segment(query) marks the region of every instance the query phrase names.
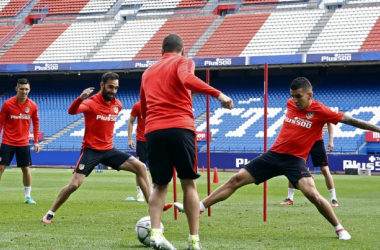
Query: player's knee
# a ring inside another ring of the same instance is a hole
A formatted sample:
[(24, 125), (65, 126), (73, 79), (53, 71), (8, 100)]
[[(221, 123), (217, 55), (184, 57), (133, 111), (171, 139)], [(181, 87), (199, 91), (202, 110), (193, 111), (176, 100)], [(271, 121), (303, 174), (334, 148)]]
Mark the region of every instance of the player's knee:
[(3, 173), (6, 167), (5, 165), (0, 165), (0, 173)]
[(79, 184), (75, 183), (70, 183), (67, 187), (69, 192), (72, 193), (76, 191), (80, 186)]

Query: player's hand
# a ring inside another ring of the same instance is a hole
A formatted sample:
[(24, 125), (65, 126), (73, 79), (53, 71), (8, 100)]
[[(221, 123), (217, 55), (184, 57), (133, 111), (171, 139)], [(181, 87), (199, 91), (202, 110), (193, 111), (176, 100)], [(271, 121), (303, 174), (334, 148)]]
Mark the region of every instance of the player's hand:
[(40, 149), (40, 148), (38, 143), (35, 143), (34, 146), (34, 151), (35, 153), (39, 153)]
[(134, 141), (133, 140), (129, 140), (128, 144), (131, 149), (134, 149)]
[(94, 87), (90, 87), (86, 89), (81, 93), (80, 98), (83, 100), (90, 96), (92, 92), (93, 92), (95, 88)]
[(232, 109), (233, 107), (233, 100), (229, 97), (225, 95), (222, 93), (218, 96), (218, 100), (221, 102), (221, 106), (228, 109)]
[(331, 139), (328, 144), (328, 151), (331, 152), (333, 151), (334, 147), (334, 143)]

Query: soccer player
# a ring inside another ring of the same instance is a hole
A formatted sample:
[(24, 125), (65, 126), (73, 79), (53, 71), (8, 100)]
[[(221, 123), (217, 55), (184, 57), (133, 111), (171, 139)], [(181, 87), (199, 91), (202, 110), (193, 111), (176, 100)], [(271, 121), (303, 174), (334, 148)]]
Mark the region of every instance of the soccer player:
[(59, 208), (70, 196), (75, 191), (79, 188), (85, 179), (99, 163), (109, 166), (116, 170), (120, 170), (129, 171), (135, 173), (137, 181), (147, 201), (151, 193), (146, 166), (134, 157), (113, 147), (113, 136), (114, 126), (118, 115), (122, 108), (122, 103), (114, 97), (119, 88), (119, 77), (117, 73), (108, 72), (102, 75), (99, 92), (86, 100), (94, 90), (94, 87), (86, 88), (80, 95), (69, 107), (68, 113), (72, 115), (84, 113), (85, 121), (85, 132), (82, 147), (82, 151), (76, 166), (70, 183), (62, 189), (51, 208), (43, 218), (42, 222), (47, 223), (51, 223), (55, 213)]
[[(328, 163), (328, 159), (323, 139), (322, 129), (320, 135), (310, 151), (310, 155), (312, 159), (314, 167), (320, 167), (322, 173), (325, 179), (325, 182), (330, 194), (331, 200), (331, 207), (340, 207), (336, 196), (336, 192), (334, 186), (334, 181), (332, 176), (329, 170)], [(280, 204), (283, 205), (291, 205), (293, 204), (295, 188), (293, 186), (291, 182), (288, 182), (288, 195), (286, 199)], [(333, 134), (333, 124), (327, 123), (329, 137), (328, 149), (330, 153), (334, 149)]]
[[(320, 102), (313, 100), (313, 96), (312, 87), (307, 78), (300, 77), (293, 80), (290, 87), (290, 94), (292, 98), (287, 101), (287, 112), (280, 132), (274, 144), (269, 151), (254, 159), (242, 168), (238, 173), (234, 175), (225, 183), (218, 188), (200, 203), (200, 210), (201, 212), (212, 205), (224, 200), (231, 196), (236, 190), (245, 185), (252, 183), (259, 184), (276, 176), (285, 175), (292, 184), (304, 194), (316, 207), (321, 214), (326, 218), (329, 223), (333, 225), (338, 238), (342, 240), (347, 240), (351, 239), (351, 235), (342, 227), (328, 201), (321, 196), (317, 190), (305, 162), (310, 151), (321, 130), (325, 123), (331, 123), (335, 124), (339, 122), (363, 129), (380, 132), (380, 127), (358, 119), (353, 118), (345, 114), (338, 112), (334, 112)], [(173, 204), (181, 211), (187, 210), (179, 203)]]
[(151, 246), (156, 249), (176, 249), (164, 237), (160, 228), (161, 215), (169, 183), (173, 174), (173, 166), (175, 166), (183, 191), (186, 214), (190, 232), (188, 240), (189, 249), (201, 249), (198, 232), (199, 228), (199, 198), (197, 192), (195, 179), (199, 177), (196, 171), (197, 165), (195, 126), (192, 108), (191, 91), (210, 95), (218, 99), (225, 108), (233, 109), (233, 101), (218, 90), (211, 87), (194, 75), (195, 65), (192, 59), (184, 57), (184, 46), (181, 37), (175, 34), (169, 34), (164, 39), (162, 45), (162, 58), (144, 72), (140, 91), (141, 111), (145, 121), (145, 134), (147, 141), (147, 149), (150, 172), (155, 186), (149, 201), (149, 210), (152, 224)]
[[(144, 132), (145, 128), (145, 120), (146, 119), (141, 116), (140, 105), (140, 100), (133, 105), (133, 106), (128, 124), (128, 144), (129, 148), (134, 149), (135, 145), (132, 136), (133, 129), (133, 125), (136, 119), (137, 119), (136, 139), (136, 158), (145, 164), (146, 164), (147, 160), (146, 148), (146, 140)], [(137, 201), (141, 202), (145, 201), (144, 196), (136, 180), (137, 188)]]
[(25, 204), (37, 204), (31, 197), (31, 186), (32, 180), (30, 170), (29, 168), (32, 164), (29, 145), (29, 134), (31, 119), (33, 124), (34, 144), (34, 152), (37, 153), (40, 151), (38, 139), (39, 133), (39, 125), (38, 108), (35, 102), (29, 99), (28, 95), (30, 91), (30, 84), (28, 80), (24, 78), (18, 79), (16, 88), (17, 95), (6, 100), (3, 104), (0, 113), (0, 134), (3, 127), (4, 127), (2, 140), (0, 151), (0, 180), (5, 169), (11, 162), (16, 153), (17, 166), (21, 168), (23, 175), (23, 180), (25, 195)]

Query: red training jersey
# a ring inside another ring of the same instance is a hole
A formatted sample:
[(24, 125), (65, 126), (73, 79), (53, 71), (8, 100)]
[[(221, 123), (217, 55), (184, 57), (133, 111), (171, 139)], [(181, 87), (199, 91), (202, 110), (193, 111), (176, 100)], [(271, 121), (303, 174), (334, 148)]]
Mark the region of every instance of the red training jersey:
[(270, 150), (271, 151), (284, 154), (290, 154), (303, 159), (306, 161), (310, 151), (316, 140), (320, 135), (323, 127), (325, 123), (330, 123), (337, 124), (343, 116), (343, 113), (333, 111), (329, 108), (325, 106), (320, 102), (313, 100), (310, 106), (304, 110), (298, 110), (291, 98), (287, 102), (287, 112), (284, 119), (283, 125), (277, 138)]
[(133, 105), (133, 107), (131, 112), (130, 115), (137, 118), (137, 122), (136, 139), (137, 141), (141, 141), (145, 142), (146, 141), (145, 134), (145, 118), (143, 118), (141, 113), (141, 109), (140, 100)]
[(72, 115), (76, 114), (83, 113), (85, 118), (85, 131), (82, 146), (82, 148), (88, 147), (93, 149), (102, 151), (109, 150), (113, 148), (113, 137), (114, 125), (116, 121), (118, 115), (122, 108), (122, 104), (119, 100), (115, 98), (111, 101), (107, 103), (104, 99), (100, 92), (85, 100), (83, 100), (78, 97), (70, 106), (67, 112)]
[(33, 124), (34, 143), (38, 143), (39, 127), (38, 107), (35, 102), (34, 102), (28, 98), (23, 104), (19, 103), (17, 95), (10, 98), (3, 103), (0, 113), (0, 134), (3, 127), (4, 127), (2, 141), (2, 143), (13, 146), (29, 146), (29, 134), (31, 119)]
[(146, 118), (145, 123), (145, 134), (157, 130), (172, 128), (181, 128), (195, 131), (194, 117), (192, 108), (191, 91), (198, 93), (211, 95), (212, 97), (217, 98), (221, 92), (211, 87), (194, 75), (195, 67), (193, 60), (173, 53), (165, 53), (160, 60), (145, 71), (142, 77), (142, 82), (140, 92), (141, 110), (142, 116)]

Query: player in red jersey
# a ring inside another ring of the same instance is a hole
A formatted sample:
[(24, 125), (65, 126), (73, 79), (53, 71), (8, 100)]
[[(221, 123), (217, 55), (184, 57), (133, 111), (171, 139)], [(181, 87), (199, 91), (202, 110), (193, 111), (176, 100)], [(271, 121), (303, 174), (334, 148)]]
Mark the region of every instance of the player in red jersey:
[(38, 108), (35, 102), (29, 99), (28, 95), (30, 91), (30, 84), (28, 80), (24, 78), (18, 79), (16, 88), (17, 94), (16, 96), (10, 98), (3, 103), (0, 114), (0, 134), (3, 127), (4, 127), (0, 152), (0, 180), (5, 169), (11, 162), (16, 153), (17, 166), (20, 167), (23, 173), (23, 180), (25, 195), (25, 203), (29, 204), (33, 204), (37, 203), (31, 198), (31, 186), (32, 180), (30, 170), (29, 168), (32, 164), (29, 145), (29, 140), (30, 120), (33, 124), (34, 144), (34, 152), (38, 153), (40, 150), (38, 141), (39, 131), (39, 125)]
[[(128, 135), (128, 144), (129, 148), (133, 149), (135, 148), (135, 144), (132, 137), (133, 127), (133, 125), (137, 118), (136, 140), (136, 158), (138, 159), (145, 164), (146, 164), (147, 160), (147, 152), (146, 140), (144, 132), (145, 128), (145, 120), (146, 119), (141, 116), (140, 105), (140, 100), (133, 105), (128, 124), (128, 129), (127, 127)], [(142, 202), (144, 201), (144, 197), (140, 187), (139, 188), (138, 184), (136, 179), (137, 189), (137, 201)]]
[[(315, 143), (310, 151), (310, 156), (311, 156), (314, 168), (319, 167), (325, 179), (325, 182), (331, 197), (331, 207), (340, 207), (336, 196), (336, 192), (334, 186), (334, 181), (329, 169), (328, 164), (328, 159), (323, 139), (323, 133), (322, 129), (320, 135), (317, 139)], [(295, 189), (291, 182), (288, 182), (288, 195), (286, 199), (280, 204), (283, 205), (291, 205), (293, 204)], [(327, 122), (327, 125), (329, 136), (328, 148), (330, 152), (334, 149), (333, 134), (333, 124)]]
[[(309, 172), (305, 162), (311, 149), (320, 133), (325, 123), (331, 123), (335, 124), (339, 122), (363, 129), (380, 132), (380, 127), (358, 119), (353, 118), (345, 114), (338, 112), (334, 112), (320, 102), (313, 100), (312, 86), (306, 78), (300, 77), (293, 80), (290, 89), (290, 95), (293, 97), (287, 101), (287, 112), (281, 130), (273, 146), (269, 151), (254, 159), (242, 168), (238, 173), (234, 175), (224, 184), (216, 189), (211, 195), (207, 197), (200, 203), (201, 211), (210, 206), (226, 199), (232, 195), (235, 191), (241, 187), (251, 183), (259, 184), (276, 176), (285, 175), (292, 184), (297, 188), (316, 206), (318, 210), (334, 227), (339, 239), (346, 240), (351, 239), (351, 235), (345, 230), (339, 222), (329, 202), (320, 195), (315, 186), (314, 181)], [(183, 208), (182, 204), (173, 204), (181, 211)]]
[(136, 174), (136, 178), (147, 201), (150, 195), (150, 186), (146, 166), (134, 157), (129, 154), (115, 149), (113, 145), (113, 132), (115, 123), (118, 115), (122, 108), (122, 104), (115, 96), (119, 87), (119, 77), (117, 73), (108, 72), (102, 75), (100, 86), (100, 92), (87, 99), (94, 90), (92, 87), (85, 89), (77, 99), (70, 106), (68, 112), (72, 115), (84, 113), (85, 121), (85, 132), (82, 147), (82, 152), (74, 170), (73, 176), (69, 184), (62, 189), (51, 208), (42, 220), (45, 223), (51, 223), (56, 211), (70, 196), (75, 191), (79, 188), (84, 180), (99, 163), (109, 166), (116, 170), (130, 171)]
[(210, 95), (220, 101), (223, 107), (231, 109), (233, 105), (232, 100), (224, 94), (208, 85), (194, 75), (195, 65), (192, 59), (184, 57), (184, 48), (182, 39), (177, 34), (169, 34), (164, 38), (162, 46), (162, 58), (143, 73), (140, 95), (142, 116), (146, 118), (145, 123), (145, 136), (147, 140), (149, 168), (155, 185), (154, 190), (149, 200), (149, 210), (151, 218), (152, 227), (151, 246), (156, 249), (175, 249), (164, 237), (160, 228), (161, 215), (168, 186), (173, 174), (173, 166), (175, 166), (182, 186), (187, 219), (190, 231), (189, 240), (189, 249), (200, 249), (198, 230), (199, 230), (199, 200), (195, 181), (199, 176), (196, 172), (196, 145), (195, 126), (192, 106), (191, 91)]

